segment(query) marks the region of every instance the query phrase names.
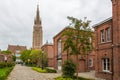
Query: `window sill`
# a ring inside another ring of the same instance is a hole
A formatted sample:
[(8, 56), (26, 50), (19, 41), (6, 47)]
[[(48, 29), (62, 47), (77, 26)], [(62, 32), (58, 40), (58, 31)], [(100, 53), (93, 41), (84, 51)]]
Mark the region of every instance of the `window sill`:
[(103, 69), (103, 73), (108, 73), (112, 74), (112, 72), (107, 70), (105, 72)]
[(111, 43), (111, 41), (106, 41), (108, 42), (97, 43), (100, 45), (104, 44)]

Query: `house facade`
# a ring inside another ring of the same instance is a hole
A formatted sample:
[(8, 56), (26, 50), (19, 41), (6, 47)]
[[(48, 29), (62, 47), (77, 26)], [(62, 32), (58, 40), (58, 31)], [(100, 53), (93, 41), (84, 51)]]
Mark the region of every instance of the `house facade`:
[(96, 76), (102, 78), (103, 78), (107, 80), (120, 80), (120, 53), (119, 55), (120, 51), (120, 0), (111, 0), (112, 2), (112, 17), (105, 20), (93, 26), (95, 30), (95, 45), (96, 51), (95, 51), (97, 55), (96, 60), (97, 60), (96, 63)]
[[(68, 58), (71, 59), (76, 65), (76, 56), (74, 55), (69, 55), (69, 57), (66, 51), (64, 51), (64, 41), (66, 38), (62, 36), (63, 32), (70, 29), (71, 28), (67, 27), (65, 28), (55, 36), (54, 36), (53, 40), (54, 38), (54, 60), (55, 64), (54, 62), (54, 68), (60, 70), (62, 69), (62, 64), (64, 64), (64, 61), (68, 59)], [(79, 72), (83, 72), (90, 71), (95, 69), (95, 55), (94, 51), (92, 51), (87, 54), (83, 56), (81, 55), (79, 55)]]
[(0, 62), (12, 62), (13, 60), (12, 59), (12, 55), (11, 54), (7, 54), (3, 53), (0, 51)]
[(22, 62), (21, 58), (20, 60), (21, 52), (27, 49), (26, 46), (13, 45), (8, 45), (8, 49), (7, 50), (11, 51), (13, 56), (14, 54), (16, 57), (16, 63), (18, 63)]
[(48, 67), (54, 67), (54, 48), (53, 44), (47, 43), (45, 44), (41, 47), (42, 51), (45, 51), (43, 52), (47, 54), (48, 63)]

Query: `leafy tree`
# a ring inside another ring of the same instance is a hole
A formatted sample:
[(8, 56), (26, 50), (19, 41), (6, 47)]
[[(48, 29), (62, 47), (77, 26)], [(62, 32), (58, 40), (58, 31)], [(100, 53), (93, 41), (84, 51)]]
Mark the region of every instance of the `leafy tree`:
[(25, 51), (21, 52), (21, 56), (20, 57), (22, 60), (23, 61), (26, 63), (29, 61), (27, 60), (31, 58), (30, 57), (31, 50), (23, 50)]
[(12, 55), (12, 59), (15, 63), (16, 59), (16, 56)]
[(11, 54), (12, 52), (8, 50), (5, 50), (0, 53), (7, 54)]
[(83, 20), (71, 17), (67, 17), (71, 22), (69, 26), (71, 28), (68, 30), (66, 30), (63, 36), (67, 37), (66, 38), (64, 42), (65, 42), (64, 45), (65, 45), (64, 50), (66, 50), (70, 53), (68, 54), (75, 55), (76, 55), (76, 62), (77, 66), (76, 64), (77, 70), (76, 68), (77, 75), (76, 75), (78, 79), (78, 70), (79, 62), (78, 64), (79, 59), (79, 55), (83, 55), (87, 53), (91, 50), (91, 44), (92, 46), (90, 39), (93, 38), (93, 33), (89, 25), (90, 23), (90, 21), (88, 20), (86, 20), (86, 18)]
[[(43, 54), (42, 50), (32, 50), (30, 56), (31, 61), (36, 63), (38, 67), (39, 67), (43, 65), (45, 68), (47, 65), (47, 56), (45, 52)], [(42, 60), (43, 60), (43, 61), (42, 62)]]
[(32, 50), (30, 54), (30, 60), (35, 63), (39, 66), (40, 66), (41, 57), (42, 55), (42, 51), (40, 50)]

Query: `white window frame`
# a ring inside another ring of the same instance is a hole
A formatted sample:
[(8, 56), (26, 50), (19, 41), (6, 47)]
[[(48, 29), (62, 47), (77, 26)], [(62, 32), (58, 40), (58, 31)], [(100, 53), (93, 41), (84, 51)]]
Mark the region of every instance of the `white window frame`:
[(111, 34), (110, 27), (106, 29), (106, 42), (110, 42), (111, 40)]
[(93, 59), (91, 59), (93, 58), (89, 59), (89, 67), (93, 67)]
[[(104, 36), (105, 38), (104, 34), (104, 30), (102, 30), (100, 31), (101, 43), (104, 43), (105, 41), (105, 39)], [(104, 40), (104, 41), (103, 42), (103, 40)]]
[(108, 58), (103, 58), (102, 61), (102, 66), (103, 72), (110, 72), (110, 59)]

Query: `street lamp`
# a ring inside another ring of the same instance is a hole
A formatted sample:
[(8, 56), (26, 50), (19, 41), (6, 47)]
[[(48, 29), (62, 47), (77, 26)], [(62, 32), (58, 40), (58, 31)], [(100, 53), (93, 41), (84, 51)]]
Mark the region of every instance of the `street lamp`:
[(41, 61), (42, 65), (42, 71), (44, 67), (43, 55), (44, 57), (43, 53), (44, 55), (44, 51), (42, 51), (42, 63)]

